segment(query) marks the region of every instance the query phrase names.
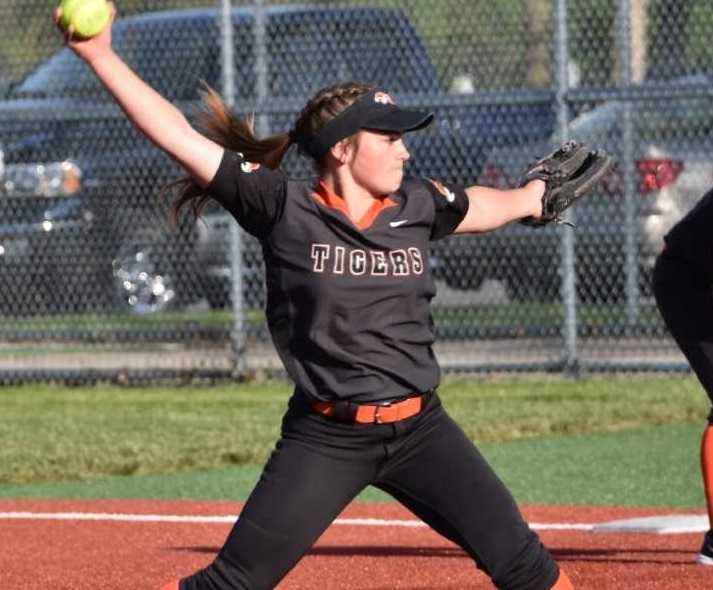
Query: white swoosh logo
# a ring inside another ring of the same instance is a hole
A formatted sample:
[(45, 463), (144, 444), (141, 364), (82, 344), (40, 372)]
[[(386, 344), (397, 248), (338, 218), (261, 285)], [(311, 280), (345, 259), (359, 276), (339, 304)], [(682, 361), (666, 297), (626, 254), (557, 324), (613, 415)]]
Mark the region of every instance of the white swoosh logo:
[(390, 227), (395, 228), (403, 225), (407, 223), (408, 223), (409, 220), (405, 219), (405, 220), (394, 221), (390, 222)]

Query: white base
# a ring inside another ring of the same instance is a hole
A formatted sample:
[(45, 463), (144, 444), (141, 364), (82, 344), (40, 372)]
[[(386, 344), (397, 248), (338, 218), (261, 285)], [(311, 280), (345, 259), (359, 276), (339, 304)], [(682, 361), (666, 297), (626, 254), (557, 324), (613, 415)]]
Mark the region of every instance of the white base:
[(598, 533), (633, 533), (666, 534), (706, 533), (710, 527), (708, 515), (693, 515), (679, 514), (681, 515), (658, 516), (617, 520), (593, 525), (592, 531)]

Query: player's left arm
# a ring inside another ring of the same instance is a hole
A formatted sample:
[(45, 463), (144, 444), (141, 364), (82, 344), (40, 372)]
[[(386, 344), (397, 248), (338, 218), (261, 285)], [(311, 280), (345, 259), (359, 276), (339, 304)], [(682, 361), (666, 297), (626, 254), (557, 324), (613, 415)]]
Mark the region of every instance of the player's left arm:
[(467, 213), (453, 233), (480, 233), (493, 230), (513, 221), (521, 219), (528, 216), (539, 217), (542, 210), (542, 199), (545, 189), (545, 183), (540, 180), (534, 180), (520, 188), (504, 190), (475, 185), (466, 188), (465, 192), (469, 203)]

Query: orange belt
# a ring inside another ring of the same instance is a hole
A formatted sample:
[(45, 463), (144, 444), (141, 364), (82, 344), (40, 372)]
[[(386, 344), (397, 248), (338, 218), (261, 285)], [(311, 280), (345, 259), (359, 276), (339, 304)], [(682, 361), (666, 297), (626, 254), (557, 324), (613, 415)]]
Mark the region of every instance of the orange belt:
[(374, 405), (358, 404), (346, 401), (334, 402), (312, 402), (313, 410), (337, 421), (346, 423), (381, 424), (397, 422), (411, 417), (421, 412), (426, 403), (428, 394), (426, 393), (399, 401), (380, 405)]

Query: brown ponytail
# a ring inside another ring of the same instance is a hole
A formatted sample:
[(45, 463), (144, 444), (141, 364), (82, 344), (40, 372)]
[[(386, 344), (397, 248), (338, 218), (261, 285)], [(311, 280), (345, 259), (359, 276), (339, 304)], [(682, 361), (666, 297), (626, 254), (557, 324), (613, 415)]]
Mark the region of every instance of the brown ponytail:
[[(261, 140), (256, 138), (254, 132), (254, 119), (251, 115), (245, 120), (233, 114), (217, 92), (207, 86), (202, 95), (202, 108), (198, 117), (198, 127), (205, 136), (228, 150), (241, 152), (248, 161), (262, 164), (271, 168), (277, 168), (292, 142), (288, 134), (275, 135)], [(170, 184), (167, 188), (176, 190), (178, 194), (172, 208), (174, 221), (178, 220), (181, 210), (188, 205), (197, 218), (210, 198), (191, 176), (187, 176)]]
[[(345, 82), (321, 90), (308, 102), (301, 112), (293, 129), (289, 133), (281, 134), (262, 139), (256, 138), (254, 132), (254, 117), (250, 116), (245, 120), (233, 114), (216, 91), (207, 86), (202, 95), (203, 105), (198, 117), (198, 127), (208, 138), (227, 149), (242, 153), (247, 161), (261, 164), (273, 169), (278, 167), (292, 144), (299, 142), (299, 138), (306, 138), (310, 137), (360, 97), (374, 89), (373, 86), (357, 82)], [(173, 219), (177, 221), (183, 208), (188, 205), (197, 218), (211, 197), (190, 177), (184, 177), (170, 184), (166, 189), (175, 189), (178, 195), (172, 207)], [(322, 162), (315, 162), (318, 172), (322, 171)]]

